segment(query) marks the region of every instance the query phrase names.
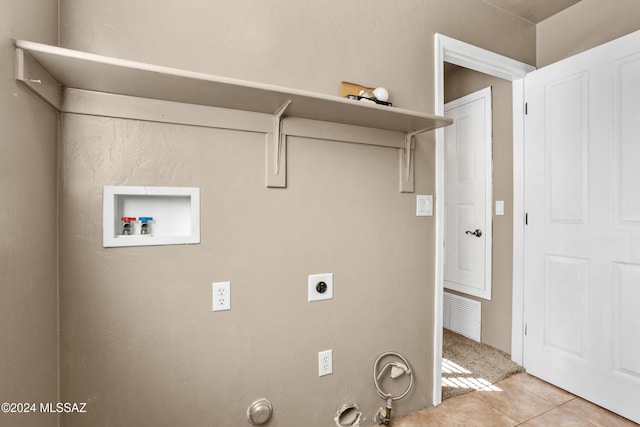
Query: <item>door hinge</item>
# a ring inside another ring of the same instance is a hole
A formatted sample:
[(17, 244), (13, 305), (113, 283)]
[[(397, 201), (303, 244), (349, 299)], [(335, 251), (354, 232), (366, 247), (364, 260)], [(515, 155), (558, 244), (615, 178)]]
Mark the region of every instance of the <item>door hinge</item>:
[(528, 332), (527, 326), (529, 326), (525, 323), (524, 331), (524, 335), (527, 336), (527, 330)]
[(528, 103), (525, 103), (524, 106), (524, 111), (525, 115), (528, 115)]
[(525, 225), (528, 225), (528, 213), (525, 213), (525, 219), (524, 217), (525, 221)]

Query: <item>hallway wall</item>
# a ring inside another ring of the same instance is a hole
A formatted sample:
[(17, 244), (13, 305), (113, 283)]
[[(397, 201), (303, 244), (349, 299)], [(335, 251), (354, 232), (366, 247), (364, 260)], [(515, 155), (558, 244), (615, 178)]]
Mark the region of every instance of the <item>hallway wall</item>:
[(620, 37), (640, 29), (640, 3), (636, 0), (583, 0), (573, 6), (543, 21), (537, 25), (537, 67), (540, 68)]
[[(57, 233), (56, 126), (57, 116), (54, 110), (16, 82), (14, 73), (15, 51), (14, 38), (32, 39), (57, 44), (57, 3), (46, 0), (0, 1), (0, 113), (0, 234), (0, 346), (0, 402), (57, 402), (58, 391), (57, 274)], [(56, 427), (59, 418), (55, 414), (23, 413), (0, 414), (0, 425)]]

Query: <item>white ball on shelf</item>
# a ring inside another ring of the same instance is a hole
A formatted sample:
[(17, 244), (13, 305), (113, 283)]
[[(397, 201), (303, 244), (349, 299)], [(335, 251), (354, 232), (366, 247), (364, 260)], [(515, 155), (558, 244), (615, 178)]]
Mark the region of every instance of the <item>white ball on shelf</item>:
[(385, 88), (381, 87), (374, 89), (373, 94), (377, 100), (381, 100), (379, 101), (387, 102), (389, 98), (389, 93)]

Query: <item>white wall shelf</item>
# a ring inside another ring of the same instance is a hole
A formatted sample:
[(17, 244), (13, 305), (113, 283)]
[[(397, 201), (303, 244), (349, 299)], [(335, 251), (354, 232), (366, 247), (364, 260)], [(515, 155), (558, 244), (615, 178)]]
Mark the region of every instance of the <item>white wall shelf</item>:
[(60, 111), (65, 111), (63, 91), (67, 89), (82, 90), (261, 113), (274, 115), (272, 134), (279, 136), (268, 138), (267, 171), (267, 186), (286, 187), (284, 138), (281, 132), (280, 120), (285, 116), (405, 133), (407, 142), (401, 150), (407, 150), (401, 158), (401, 180), (407, 180), (405, 191), (413, 191), (411, 168), (411, 140), (413, 135), (446, 126), (453, 122), (450, 118), (322, 94), (155, 65), (99, 55), (17, 39), (15, 43), (17, 49), (16, 78), (22, 83)]

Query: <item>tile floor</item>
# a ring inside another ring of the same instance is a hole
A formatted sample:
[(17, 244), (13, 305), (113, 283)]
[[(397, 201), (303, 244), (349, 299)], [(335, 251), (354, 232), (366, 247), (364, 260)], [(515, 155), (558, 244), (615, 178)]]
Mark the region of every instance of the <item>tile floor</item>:
[(479, 390), (445, 400), (440, 406), (423, 410), (391, 421), (391, 427), (456, 426), (502, 427), (521, 426), (533, 427), (542, 426), (598, 426), (602, 427), (623, 426), (637, 426), (637, 424), (610, 412), (526, 373), (518, 373), (494, 384), (501, 391), (487, 391)]

